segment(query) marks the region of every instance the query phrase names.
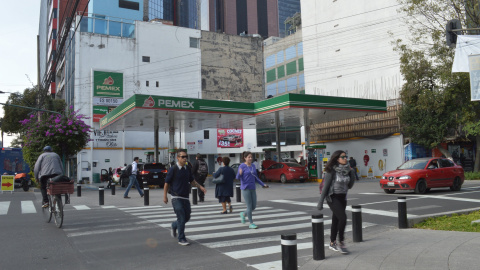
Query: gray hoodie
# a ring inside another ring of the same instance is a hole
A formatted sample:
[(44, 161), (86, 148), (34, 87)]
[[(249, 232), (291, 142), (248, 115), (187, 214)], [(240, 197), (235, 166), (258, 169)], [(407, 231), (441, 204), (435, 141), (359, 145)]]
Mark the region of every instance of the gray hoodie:
[(41, 154), (35, 163), (34, 172), (35, 179), (39, 179), (43, 176), (48, 175), (58, 174), (57, 175), (63, 174), (63, 166), (60, 158), (59, 155), (53, 152), (46, 152), (42, 154)]

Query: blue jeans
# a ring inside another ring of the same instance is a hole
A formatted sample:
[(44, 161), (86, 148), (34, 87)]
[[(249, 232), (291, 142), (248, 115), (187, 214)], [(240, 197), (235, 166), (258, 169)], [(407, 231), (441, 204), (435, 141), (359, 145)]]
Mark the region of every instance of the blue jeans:
[(250, 223), (253, 223), (252, 214), (253, 210), (255, 210), (257, 201), (256, 190), (254, 189), (246, 189), (242, 191), (245, 202), (247, 206), (247, 210), (245, 211), (245, 215), (247, 216)]
[(129, 185), (128, 185), (124, 195), (124, 197), (127, 197), (129, 192), (129, 191), (134, 184), (138, 191), (141, 196), (143, 195), (143, 193), (139, 186), (138, 182), (136, 178), (136, 175), (130, 175), (129, 178)]
[(183, 239), (184, 240), (186, 240), (184, 230), (185, 232), (185, 227), (186, 223), (190, 220), (191, 212), (191, 210), (190, 201), (185, 199), (177, 199), (175, 198), (171, 200), (177, 219), (176, 221), (172, 222), (172, 228), (177, 231), (177, 236), (179, 241)]

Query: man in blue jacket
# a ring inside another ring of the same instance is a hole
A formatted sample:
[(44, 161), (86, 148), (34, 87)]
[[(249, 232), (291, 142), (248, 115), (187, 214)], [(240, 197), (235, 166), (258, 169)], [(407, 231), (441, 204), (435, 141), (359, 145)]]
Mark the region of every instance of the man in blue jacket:
[(184, 150), (177, 152), (177, 163), (170, 168), (165, 179), (163, 203), (168, 204), (168, 199), (167, 192), (170, 193), (173, 208), (177, 217), (176, 221), (172, 222), (171, 229), (171, 234), (173, 238), (177, 237), (177, 229), (178, 231), (178, 244), (185, 246), (190, 244), (186, 239), (184, 231), (185, 229), (185, 224), (189, 221), (191, 213), (190, 201), (189, 200), (190, 183), (200, 189), (204, 193), (206, 194), (206, 189), (195, 181), (191, 170), (186, 166), (187, 154)]

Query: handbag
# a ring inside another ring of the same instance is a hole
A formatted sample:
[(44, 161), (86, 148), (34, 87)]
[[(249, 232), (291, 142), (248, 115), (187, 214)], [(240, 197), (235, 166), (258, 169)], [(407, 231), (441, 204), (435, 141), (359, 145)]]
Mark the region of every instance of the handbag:
[(221, 173), (218, 177), (214, 177), (212, 181), (213, 184), (223, 184), (225, 182), (223, 174), (223, 169)]

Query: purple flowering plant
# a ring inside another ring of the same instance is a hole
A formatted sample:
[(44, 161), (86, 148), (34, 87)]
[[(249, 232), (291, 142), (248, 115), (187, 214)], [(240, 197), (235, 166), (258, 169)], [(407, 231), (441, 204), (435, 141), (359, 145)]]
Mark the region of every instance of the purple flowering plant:
[(43, 148), (47, 145), (51, 146), (56, 153), (68, 157), (75, 154), (85, 147), (90, 140), (90, 135), (91, 127), (82, 120), (89, 119), (85, 115), (77, 113), (79, 111), (74, 111), (72, 105), (60, 114), (42, 112), (38, 112), (39, 116), (35, 114), (30, 115), (27, 119), (20, 121), (24, 129), (23, 136), (23, 143), (24, 141), (23, 152), (24, 158), (29, 165), (33, 168), (38, 157), (42, 152)]

